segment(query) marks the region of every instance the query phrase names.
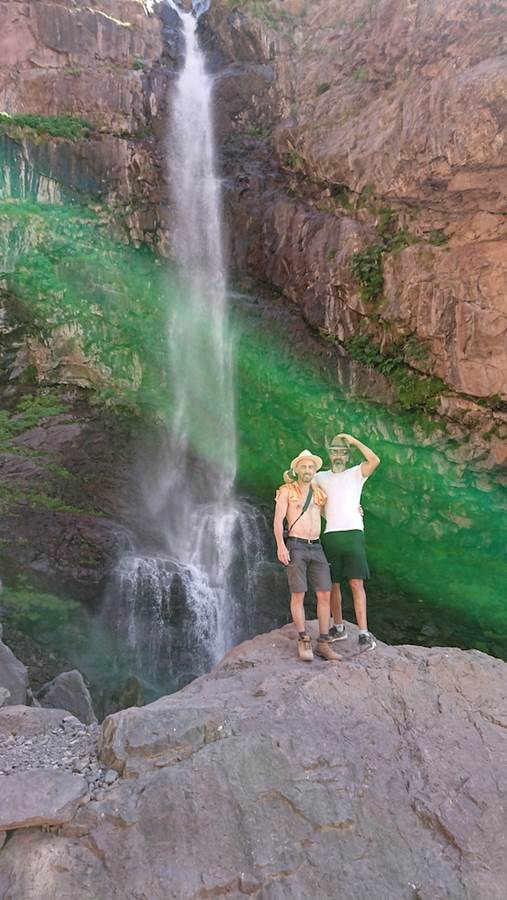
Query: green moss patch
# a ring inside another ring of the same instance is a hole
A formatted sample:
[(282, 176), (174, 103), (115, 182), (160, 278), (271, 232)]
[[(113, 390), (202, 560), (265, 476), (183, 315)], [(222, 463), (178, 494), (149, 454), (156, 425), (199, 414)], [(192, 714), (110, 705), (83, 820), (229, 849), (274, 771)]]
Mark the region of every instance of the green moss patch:
[(31, 507), (56, 512), (61, 512), (81, 515), (86, 514), (97, 516), (102, 515), (98, 512), (90, 509), (85, 509), (79, 508), (67, 503), (59, 497), (56, 497), (44, 492), (22, 487), (4, 484), (0, 486), (0, 511), (5, 512), (18, 504), (27, 504)]
[(9, 229), (12, 243), (20, 246), (12, 271), (3, 274), (3, 298), (9, 309), (13, 307), (16, 321), (22, 321), (25, 333), (49, 342), (56, 328), (67, 326), (80, 344), (91, 367), (102, 373), (97, 395), (101, 402), (141, 409), (166, 407), (171, 393), (167, 360), (167, 316), (172, 303), (177, 302), (177, 295), (166, 268), (150, 249), (136, 249), (126, 244), (121, 233), (114, 237), (107, 213), (97, 206), (92, 209), (76, 205), (54, 206), (23, 201), (0, 201), (0, 224)]
[(420, 375), (410, 368), (409, 362), (425, 355), (428, 351), (415, 336), (392, 343), (388, 348), (383, 349), (367, 335), (358, 335), (343, 344), (352, 358), (366, 365), (370, 365), (390, 380), (397, 390), (400, 403), (404, 409), (430, 411), (435, 409), (437, 400), (445, 385), (442, 380), (433, 376)]
[[(274, 7), (269, 0), (227, 0), (227, 7), (232, 10), (243, 9), (252, 15), (261, 18), (271, 27), (277, 29), (283, 21), (290, 22), (297, 18), (295, 15), (284, 10)], [(305, 15), (304, 11), (301, 15)]]
[(1, 605), (5, 612), (10, 625), (24, 633), (36, 635), (38, 639), (44, 642), (54, 637), (58, 630), (73, 623), (81, 614), (81, 605), (71, 599), (63, 599), (52, 594), (34, 590), (26, 577), (19, 577), (14, 587), (5, 586), (1, 596)]
[(14, 411), (10, 413), (5, 410), (0, 410), (0, 449), (12, 440), (18, 434), (40, 424), (44, 419), (62, 414), (68, 411), (68, 405), (60, 402), (56, 394), (47, 391), (47, 393), (34, 395), (30, 394), (24, 396), (18, 403)]
[(372, 243), (360, 251), (355, 252), (352, 256), (351, 265), (352, 275), (358, 284), (360, 294), (363, 300), (368, 301), (374, 301), (379, 299), (382, 295), (384, 283), (383, 273), (382, 256), (384, 249), (382, 245), (378, 243)]
[(68, 115), (60, 116), (45, 116), (33, 114), (14, 114), (0, 113), (0, 131), (5, 133), (12, 137), (35, 136), (39, 138), (56, 138), (73, 142), (83, 140), (94, 130), (92, 124), (85, 119)]

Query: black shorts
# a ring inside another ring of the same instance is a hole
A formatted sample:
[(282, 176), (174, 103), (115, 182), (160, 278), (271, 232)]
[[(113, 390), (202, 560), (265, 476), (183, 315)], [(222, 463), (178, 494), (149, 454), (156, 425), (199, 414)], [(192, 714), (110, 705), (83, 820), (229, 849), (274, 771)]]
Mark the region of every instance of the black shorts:
[(326, 532), (322, 536), (323, 549), (330, 565), (332, 582), (337, 583), (343, 580), (357, 579), (366, 580), (370, 575), (366, 554), (364, 532), (360, 530)]

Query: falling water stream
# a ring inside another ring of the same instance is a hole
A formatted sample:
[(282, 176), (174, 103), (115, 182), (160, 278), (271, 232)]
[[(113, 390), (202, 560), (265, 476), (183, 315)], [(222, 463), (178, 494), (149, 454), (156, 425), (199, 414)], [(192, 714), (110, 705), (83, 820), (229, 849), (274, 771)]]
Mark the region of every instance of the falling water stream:
[[(170, 688), (207, 670), (236, 642), (249, 634), (248, 615), (258, 570), (262, 562), (262, 521), (252, 506), (235, 498), (236, 439), (231, 335), (228, 322), (226, 278), (222, 240), (220, 183), (216, 175), (212, 107), (213, 80), (207, 71), (198, 38), (198, 17), (171, 4), (180, 17), (185, 46), (185, 59), (170, 105), (172, 110), (167, 139), (167, 160), (173, 215), (172, 243), (177, 272), (177, 298), (172, 300), (169, 316), (167, 352), (172, 388), (172, 419), (161, 455), (162, 462), (146, 481), (146, 504), (160, 546), (150, 555), (131, 553), (123, 558), (114, 574), (106, 602), (105, 615), (131, 652), (131, 669), (146, 682)], [(193, 8), (202, 12), (209, 4), (200, 1)]]

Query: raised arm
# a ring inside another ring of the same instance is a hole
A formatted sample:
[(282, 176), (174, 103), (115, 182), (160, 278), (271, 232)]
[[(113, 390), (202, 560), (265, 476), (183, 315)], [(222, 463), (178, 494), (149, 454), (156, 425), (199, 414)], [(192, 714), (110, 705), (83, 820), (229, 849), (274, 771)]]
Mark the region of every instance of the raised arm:
[(366, 460), (361, 465), (361, 471), (364, 478), (369, 477), (375, 470), (380, 463), (380, 458), (369, 448), (356, 438), (349, 434), (343, 433), (337, 437), (344, 438), (351, 446), (355, 446), (362, 453)]
[(283, 534), (283, 522), (286, 516), (288, 507), (288, 492), (287, 488), (283, 487), (277, 491), (273, 528), (277, 549), (277, 554), (279, 561), (287, 566), (290, 560), (290, 556), (284, 541)]

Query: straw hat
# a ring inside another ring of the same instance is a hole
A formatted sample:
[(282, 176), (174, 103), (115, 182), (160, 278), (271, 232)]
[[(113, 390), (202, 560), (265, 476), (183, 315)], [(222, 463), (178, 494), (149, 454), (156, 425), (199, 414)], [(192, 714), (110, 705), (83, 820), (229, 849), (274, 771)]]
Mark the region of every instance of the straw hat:
[(305, 449), (306, 450), (301, 451), (297, 457), (293, 459), (290, 465), (290, 468), (295, 471), (298, 464), (300, 462), (303, 460), (308, 459), (314, 462), (316, 466), (316, 472), (322, 467), (323, 461), (319, 456), (312, 454), (309, 450)]

